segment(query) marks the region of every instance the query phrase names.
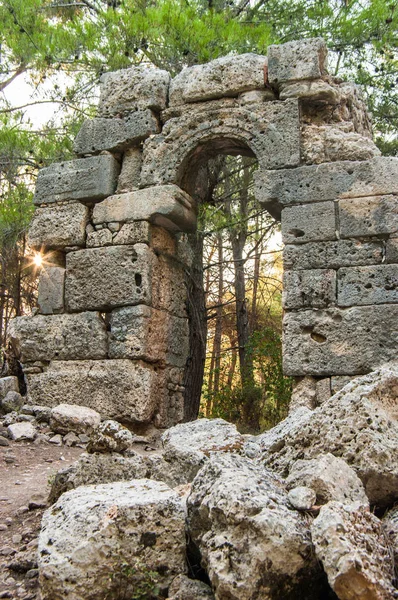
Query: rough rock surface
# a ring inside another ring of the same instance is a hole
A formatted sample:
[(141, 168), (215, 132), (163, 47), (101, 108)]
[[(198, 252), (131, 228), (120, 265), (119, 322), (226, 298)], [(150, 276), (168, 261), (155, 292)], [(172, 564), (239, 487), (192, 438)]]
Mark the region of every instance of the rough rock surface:
[(315, 504), (316, 498), (316, 494), (314, 490), (309, 487), (302, 486), (298, 486), (291, 489), (288, 494), (288, 499), (290, 503), (295, 509), (303, 511), (304, 510), (310, 510)]
[(9, 391), (3, 400), (0, 400), (0, 405), (2, 410), (7, 413), (14, 411), (19, 411), (24, 404), (24, 400), (20, 393), (15, 391)]
[(338, 126), (340, 127), (326, 125), (320, 126), (312, 125), (303, 128), (303, 155), (304, 161), (308, 164), (317, 164), (336, 161), (347, 161), (368, 160), (381, 154), (372, 140), (353, 131), (353, 125), (350, 123)]
[(197, 580), (193, 580), (184, 575), (180, 575), (175, 578), (170, 586), (168, 594), (168, 600), (214, 600), (214, 596), (211, 588), (203, 582)]
[[(396, 506), (386, 513), (383, 519), (383, 528), (386, 535), (390, 543), (392, 550), (394, 559), (395, 569), (397, 568), (398, 562), (398, 506)], [(398, 581), (398, 574), (396, 571), (395, 576), (395, 583), (397, 587)]]
[(354, 471), (345, 461), (329, 453), (310, 460), (298, 460), (293, 463), (289, 475), (286, 480), (286, 484), (289, 489), (298, 486), (307, 486), (313, 489), (316, 493), (316, 505), (325, 504), (330, 501), (338, 501), (345, 504), (356, 502), (364, 506), (368, 506), (368, 500), (362, 483)]
[(131, 446), (133, 438), (131, 432), (116, 421), (110, 420), (106, 420), (99, 424), (92, 432), (87, 448), (88, 452), (92, 453), (97, 452), (107, 453), (108, 452), (122, 452), (126, 450)]
[(95, 486), (84, 486), (66, 493), (44, 514), (38, 549), (38, 568), (43, 600), (96, 600), (100, 598), (119, 599), (121, 588), (128, 598), (137, 584), (144, 581), (150, 571), (155, 572), (161, 588), (167, 588), (174, 577), (185, 572), (185, 517), (181, 498), (163, 483), (142, 479)]
[(11, 391), (19, 392), (19, 388), (18, 381), (17, 377), (13, 376), (8, 376), (6, 377), (0, 378), (0, 400), (4, 399), (8, 392)]
[(245, 458), (234, 455), (217, 454), (212, 456), (194, 480), (188, 502), (188, 530), (201, 551), (203, 563), (207, 570), (216, 598), (229, 598), (233, 600), (253, 600), (257, 598), (292, 599), (304, 597), (309, 600), (316, 588), (317, 568), (312, 548), (306, 517), (290, 509), (283, 483), (276, 477)]
[(353, 380), (328, 401), (313, 411), (302, 408), (296, 411), (274, 429), (260, 436), (263, 464), (281, 474), (286, 476), (294, 463), (299, 459), (312, 459), (326, 453), (330, 453), (341, 458), (353, 468), (362, 482), (371, 504), (387, 506), (398, 498), (398, 447), (396, 442), (398, 434), (397, 407), (396, 400), (398, 396), (398, 366), (392, 363), (368, 375)]
[(80, 203), (76, 202), (70, 202), (60, 205), (48, 205), (42, 208), (37, 208), (34, 213), (32, 221), (29, 228), (28, 241), (29, 246), (40, 251), (51, 249), (62, 249), (68, 246), (84, 246), (86, 235), (85, 230), (88, 220), (89, 212), (87, 207)]
[(321, 78), (326, 72), (327, 62), (327, 50), (324, 40), (320, 38), (315, 38), (306, 40), (293, 41), (280, 45), (271, 45), (268, 49), (268, 75), (270, 83), (278, 84), (285, 81), (315, 79)]
[(15, 441), (34, 440), (37, 436), (37, 432), (35, 427), (29, 422), (19, 422), (11, 424), (7, 427), (8, 436), (9, 434), (10, 439)]
[(392, 586), (393, 570), (393, 565), (390, 552), (379, 519), (365, 509), (352, 505), (346, 505), (336, 502), (331, 502), (322, 507), (319, 515), (314, 521), (311, 528), (312, 538), (315, 545), (317, 557), (321, 560), (328, 577), (329, 583), (340, 600), (364, 599), (369, 600), (391, 600), (397, 596)]
[(53, 431), (63, 434), (73, 431), (76, 433), (87, 434), (91, 432), (100, 425), (101, 417), (99, 413), (92, 409), (83, 406), (66, 404), (60, 404), (51, 410), (50, 425)]

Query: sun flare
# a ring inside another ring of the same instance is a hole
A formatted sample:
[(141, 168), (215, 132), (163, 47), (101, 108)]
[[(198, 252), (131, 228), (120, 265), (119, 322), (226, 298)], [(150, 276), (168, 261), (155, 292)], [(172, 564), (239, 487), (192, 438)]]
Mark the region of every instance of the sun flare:
[(41, 253), (36, 253), (33, 258), (33, 262), (36, 267), (42, 267), (43, 263), (43, 257)]

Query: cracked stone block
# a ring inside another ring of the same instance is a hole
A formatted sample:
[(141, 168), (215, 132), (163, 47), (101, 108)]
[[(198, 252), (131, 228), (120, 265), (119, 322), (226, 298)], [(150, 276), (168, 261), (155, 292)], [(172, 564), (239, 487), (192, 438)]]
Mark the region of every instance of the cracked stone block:
[(113, 245), (133, 245), (137, 243), (149, 243), (150, 237), (150, 226), (148, 222), (144, 221), (139, 221), (122, 225), (120, 229), (113, 238)]
[(383, 241), (373, 241), (365, 242), (358, 240), (340, 240), (335, 241), (307, 243), (300, 245), (285, 245), (283, 253), (284, 269), (289, 270), (326, 269), (337, 269), (341, 267), (348, 266), (374, 265), (383, 261)]
[(79, 314), (45, 315), (26, 316), (14, 318), (10, 324), (9, 335), (15, 352), (22, 362), (58, 360), (101, 359), (107, 357), (107, 335), (104, 322), (97, 313), (88, 312)]
[(336, 272), (331, 270), (322, 270), (293, 271), (284, 271), (283, 280), (283, 305), (285, 309), (297, 309), (311, 306), (316, 307), (323, 308), (328, 306), (336, 301)]
[(38, 176), (34, 198), (34, 203), (37, 205), (70, 200), (85, 202), (94, 202), (99, 201), (113, 194), (116, 188), (120, 167), (118, 162), (110, 153), (98, 156), (78, 159), (60, 163), (54, 163), (48, 167), (41, 170)]
[(113, 241), (113, 237), (112, 232), (107, 228), (105, 228), (100, 230), (87, 233), (87, 240), (86, 244), (87, 248), (99, 247), (112, 245)]
[(62, 249), (68, 246), (84, 246), (86, 237), (85, 231), (89, 216), (87, 207), (79, 203), (73, 202), (59, 205), (54, 204), (41, 208), (36, 208), (28, 232), (28, 243), (31, 248), (41, 250), (44, 248), (55, 249)]
[(136, 145), (151, 135), (159, 132), (159, 124), (154, 114), (149, 110), (138, 110), (128, 115), (125, 119), (119, 118), (97, 118), (85, 120), (74, 142), (73, 148), (75, 153), (79, 155), (96, 154), (103, 151), (118, 152), (122, 151), (130, 145)]
[(384, 195), (382, 196), (374, 196), (362, 198), (344, 199), (339, 201), (340, 234), (342, 238), (360, 237), (384, 234), (389, 234), (398, 232), (398, 197), (393, 195)]
[(159, 362), (181, 367), (185, 365), (188, 356), (189, 346), (189, 332), (187, 319), (176, 317), (165, 312), (154, 309), (144, 305), (119, 308), (112, 311), (110, 319), (109, 348), (109, 358), (122, 358), (141, 359), (151, 362)]
[(52, 361), (43, 373), (27, 375), (28, 389), (28, 398), (31, 403), (54, 407), (62, 403), (77, 404), (91, 408), (99, 412), (102, 418), (113, 419), (121, 422), (132, 423), (147, 423), (151, 421), (159, 404), (166, 401), (168, 395), (162, 370), (156, 368), (141, 361), (134, 361), (126, 359), (114, 360), (109, 360)]
[(221, 57), (206, 64), (187, 67), (170, 82), (170, 106), (221, 98), (228, 96), (236, 96), (242, 92), (264, 88), (264, 72), (267, 65), (267, 57), (255, 54), (250, 53), (239, 55)]
[(117, 116), (121, 116), (139, 110), (149, 109), (158, 112), (166, 108), (170, 76), (167, 71), (144, 65), (103, 74), (101, 78), (101, 84), (100, 97), (98, 109), (98, 116), (107, 118)]
[(116, 193), (128, 192), (139, 188), (141, 170), (142, 160), (142, 152), (140, 148), (128, 148), (123, 155), (122, 165), (117, 188)]
[(112, 196), (106, 199), (95, 206), (93, 212), (93, 221), (94, 225), (107, 222), (124, 222), (145, 220), (174, 231), (194, 232), (196, 228), (197, 217), (195, 204), (191, 197), (175, 185), (164, 185)]
[(64, 308), (64, 294), (65, 270), (63, 267), (55, 266), (45, 266), (41, 271), (38, 286), (38, 303), (40, 314), (49, 315), (63, 312)]
[(312, 125), (304, 126), (302, 130), (302, 137), (303, 159), (308, 164), (317, 164), (335, 161), (357, 161), (370, 159), (381, 154), (371, 138), (359, 134), (354, 131), (352, 123), (345, 124), (323, 125)]
[(283, 322), (284, 334), (283, 338), (284, 348), (283, 366), (285, 375), (292, 376), (312, 375), (320, 377), (342, 375), (354, 375), (366, 373), (386, 362), (396, 359), (396, 350), (398, 343), (398, 305), (377, 305), (377, 307), (371, 306), (354, 307), (345, 309), (332, 308), (321, 310), (308, 310), (286, 313)]
[(313, 38), (306, 40), (293, 41), (280, 45), (272, 45), (268, 47), (268, 76), (269, 82), (274, 84), (287, 81), (307, 79), (316, 79), (320, 78), (327, 73), (327, 49), (323, 38)]
[(388, 265), (384, 265), (342, 268), (338, 270), (337, 289), (338, 306), (368, 305), (377, 304), (398, 303), (398, 265), (392, 264)]
[(327, 241), (336, 239), (336, 226), (335, 207), (334, 202), (324, 202), (320, 203), (301, 206), (285, 207), (282, 212), (282, 236), (284, 244), (292, 243), (297, 244), (314, 241)]
[(398, 194), (398, 157), (376, 157), (368, 161), (345, 161), (298, 167), (294, 169), (266, 170), (257, 170), (254, 176), (255, 182), (255, 194), (257, 199), (266, 206), (277, 201), (281, 206), (338, 199), (343, 198), (356, 198), (383, 195)]

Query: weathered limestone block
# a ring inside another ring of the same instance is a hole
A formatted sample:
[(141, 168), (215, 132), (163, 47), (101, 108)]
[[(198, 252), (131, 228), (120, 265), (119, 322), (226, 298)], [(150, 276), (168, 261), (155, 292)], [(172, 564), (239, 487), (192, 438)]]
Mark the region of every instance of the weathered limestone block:
[(41, 271), (38, 286), (38, 303), (40, 314), (49, 315), (63, 312), (64, 308), (64, 294), (65, 270), (63, 267), (55, 266), (45, 266)]
[(295, 97), (310, 102), (326, 102), (330, 104), (336, 104), (340, 99), (339, 89), (335, 86), (331, 85), (325, 81), (320, 79), (313, 80), (289, 81), (290, 82), (280, 84), (280, 91), (279, 98), (282, 100)]
[(308, 164), (317, 164), (335, 161), (355, 161), (372, 159), (373, 157), (381, 154), (380, 151), (371, 139), (354, 132), (352, 123), (345, 123), (337, 125), (323, 125), (319, 126), (315, 125), (304, 126), (302, 132), (303, 156), (304, 161)]
[(120, 229), (113, 238), (113, 245), (134, 245), (138, 243), (149, 243), (150, 237), (150, 226), (148, 222), (144, 221), (139, 221), (137, 222), (129, 223), (122, 225)]
[(122, 360), (113, 360), (52, 361), (43, 373), (27, 375), (29, 401), (35, 404), (41, 404), (54, 407), (62, 403), (79, 404), (97, 410), (103, 418), (113, 419), (123, 422), (149, 422), (155, 413), (158, 403), (164, 402), (167, 395), (162, 371), (156, 371), (150, 366), (140, 361)]
[(337, 300), (339, 306), (352, 306), (377, 304), (398, 303), (398, 265), (391, 264), (389, 265), (384, 265), (340, 268), (338, 272), (337, 287)]
[(139, 188), (142, 159), (142, 152), (140, 148), (128, 148), (123, 155), (122, 166), (119, 178), (116, 192), (119, 193), (132, 191)]
[(396, 443), (398, 432), (398, 413), (396, 401), (398, 393), (398, 365), (388, 365), (378, 370), (354, 380), (338, 393), (312, 412), (302, 408), (296, 411), (274, 429), (259, 436), (262, 456), (259, 461), (265, 466), (286, 477), (298, 459), (311, 460), (328, 453), (341, 458), (354, 470), (363, 483), (367, 497), (372, 505), (383, 507), (392, 505), (398, 497), (398, 447)]
[[(249, 459), (235, 455), (218, 454), (211, 456), (194, 480), (191, 493), (188, 498), (188, 530), (201, 552), (203, 565), (207, 570), (216, 598), (229, 598), (233, 600), (253, 600), (257, 598), (291, 598), (300, 596), (299, 590), (306, 589), (308, 600), (319, 597), (319, 590), (316, 585), (320, 572), (312, 552), (307, 522), (304, 516), (291, 509), (284, 486), (281, 480), (253, 463)], [(311, 581), (311, 586), (306, 585), (306, 581)]]
[(225, 56), (202, 65), (197, 65), (186, 68), (170, 82), (170, 106), (192, 102), (196, 102), (221, 98), (228, 96), (237, 96), (240, 92), (264, 88), (265, 69), (267, 65), (267, 57), (251, 53), (235, 56)]
[(369, 113), (368, 104), (363, 92), (363, 87), (353, 82), (342, 81), (338, 86), (340, 96), (340, 100), (338, 109), (340, 109), (340, 120), (353, 122), (355, 131), (370, 138), (373, 138), (372, 121)]
[[(206, 160), (215, 149), (228, 153), (234, 153), (240, 150), (245, 154), (254, 153), (260, 164), (268, 168), (279, 168), (298, 165), (300, 160), (300, 141), (298, 100), (293, 99), (282, 102), (278, 101), (264, 103), (259, 110), (253, 110), (252, 106), (243, 107), (236, 103), (226, 107), (207, 107), (205, 103), (182, 113), (180, 117), (169, 119), (163, 128), (162, 134), (153, 136), (144, 143), (144, 154), (141, 175), (141, 187), (170, 183), (179, 184), (183, 174), (189, 172), (189, 163), (195, 171), (199, 159)], [(203, 150), (198, 153), (198, 146)]]
[(85, 230), (88, 220), (88, 208), (82, 204), (76, 202), (59, 205), (52, 204), (43, 208), (36, 208), (28, 233), (28, 243), (31, 248), (40, 250), (45, 249), (62, 249), (68, 246), (84, 246), (86, 235)]
[(112, 245), (113, 237), (112, 232), (108, 228), (104, 228), (97, 231), (92, 231), (87, 234), (87, 242), (86, 244), (87, 248), (101, 247), (106, 246)]
[(110, 321), (109, 346), (109, 358), (122, 358), (141, 359), (151, 362), (159, 362), (184, 367), (188, 356), (189, 344), (189, 332), (187, 319), (174, 316), (167, 312), (157, 310), (144, 305), (119, 308), (112, 311)]
[(238, 97), (239, 102), (242, 106), (247, 105), (261, 104), (266, 101), (271, 101), (277, 99), (275, 92), (268, 87), (266, 89), (258, 90), (254, 90), (241, 93)]
[(320, 78), (327, 73), (327, 49), (324, 40), (320, 38), (314, 38), (306, 40), (293, 41), (280, 45), (272, 45), (268, 47), (268, 78), (270, 82), (275, 84), (287, 81), (306, 79), (316, 79)]
[(373, 306), (354, 307), (345, 309), (332, 308), (323, 310), (309, 310), (287, 313), (284, 317), (283, 327), (284, 331), (284, 353), (283, 362), (285, 374), (291, 376), (313, 375), (318, 377), (334, 375), (353, 375), (366, 373), (386, 362), (395, 359), (398, 342), (398, 305), (377, 305), (377, 314)]
[[(116, 421), (110, 420), (106, 420), (99, 424), (91, 434), (87, 449), (88, 453), (94, 453), (98, 452), (103, 453), (116, 452), (120, 453), (123, 452), (131, 447), (133, 442), (133, 435), (128, 429)], [(105, 483), (102, 480), (101, 483)]]
[(8, 377), (4, 377), (0, 378), (0, 400), (3, 400), (10, 391), (20, 392), (19, 391), (18, 378), (14, 376), (6, 376)]
[[(39, 541), (38, 561), (40, 586), (43, 600), (94, 600), (106, 596), (111, 600), (120, 599), (120, 590), (130, 598), (139, 586), (148, 581), (148, 572), (155, 572), (161, 588), (165, 590), (176, 575), (185, 573), (185, 519), (182, 499), (163, 483), (142, 479), (94, 486), (84, 486), (66, 493), (44, 514)], [(127, 571), (124, 565), (130, 566)]]
[(336, 241), (307, 243), (303, 245), (285, 245), (283, 253), (284, 269), (289, 270), (326, 269), (337, 269), (341, 267), (349, 266), (374, 265), (382, 262), (384, 250), (382, 241), (371, 241), (365, 242), (358, 240), (340, 240)]
[(382, 196), (373, 196), (362, 198), (344, 199), (339, 201), (340, 234), (342, 238), (357, 237), (385, 234), (389, 234), (398, 232), (398, 197), (393, 195), (384, 195)]
[(386, 247), (386, 263), (398, 263), (398, 237), (397, 237), (387, 240)]
[(177, 236), (162, 227), (150, 226), (150, 248), (157, 254), (164, 254), (173, 257), (178, 257), (178, 260), (181, 260), (179, 249), (182, 245), (181, 238), (183, 236)]
[(0, 400), (0, 404), (1, 410), (5, 413), (16, 412), (20, 411), (24, 403), (24, 399), (19, 392), (15, 391), (9, 391), (3, 400)]
[(211, 588), (201, 581), (190, 579), (184, 575), (178, 575), (173, 581), (169, 589), (169, 593), (168, 600), (214, 600), (215, 598)]
[(292, 271), (284, 271), (283, 278), (283, 293), (282, 298), (284, 309), (298, 309), (306, 307), (313, 307), (324, 308), (336, 302), (336, 272), (332, 270), (320, 270)]
[(105, 151), (121, 152), (129, 145), (136, 145), (151, 135), (159, 132), (159, 124), (154, 114), (149, 110), (137, 110), (127, 116), (125, 119), (119, 118), (108, 119), (104, 118), (97, 118), (84, 121), (82, 126), (74, 142), (73, 150), (77, 155), (95, 154)]
[(346, 375), (341, 375), (343, 376), (339, 376), (331, 377), (331, 389), (332, 395), (336, 394), (339, 391), (344, 388), (347, 384), (351, 382), (354, 377), (351, 375), (352, 376)]
[(309, 460), (298, 460), (293, 463), (288, 477), (286, 481), (287, 488), (290, 489), (300, 486), (306, 486), (313, 489), (316, 494), (316, 505), (322, 505), (332, 501), (337, 501), (345, 504), (354, 502), (358, 502), (363, 506), (368, 507), (369, 503), (362, 482), (351, 467), (342, 459), (329, 453), (325, 454), (320, 454), (317, 458)]
[(289, 405), (289, 414), (291, 414), (302, 406), (312, 410), (317, 406), (317, 401), (316, 378), (309, 376), (296, 378), (293, 384), (292, 394)]
[(295, 169), (284, 169), (273, 171), (257, 170), (254, 176), (256, 196), (258, 200), (266, 205), (271, 202), (278, 201), (282, 206), (310, 202), (316, 202), (341, 198), (355, 198), (381, 195), (398, 194), (398, 159), (394, 157), (376, 157), (368, 161), (346, 161), (299, 167)]
[(101, 415), (96, 411), (87, 407), (74, 404), (69, 404), (63, 403), (51, 409), (50, 422), (51, 429), (57, 433), (64, 435), (71, 431), (75, 432), (77, 434), (89, 434), (99, 426), (101, 422)]
[(85, 312), (78, 314), (41, 315), (17, 317), (12, 320), (9, 331), (9, 336), (15, 352), (21, 362), (60, 360), (98, 359), (107, 358), (107, 336), (105, 324), (98, 313), (90, 312)]
[(328, 577), (329, 584), (336, 593), (340, 600), (351, 600), (355, 598), (361, 598), (369, 600), (390, 600), (396, 595), (392, 583), (394, 571), (389, 548), (382, 530), (382, 526), (380, 520), (366, 509), (355, 506), (348, 506), (338, 502), (331, 502), (322, 508), (319, 515), (312, 524), (311, 531), (317, 556), (321, 561)]
[(162, 110), (166, 107), (170, 76), (167, 71), (144, 65), (121, 70), (115, 72), (105, 73), (101, 78), (101, 86), (98, 113), (100, 117), (111, 117), (123, 115), (139, 110), (143, 110), (150, 109), (156, 112)]
[(316, 379), (316, 400), (317, 406), (325, 402), (332, 396), (331, 387), (331, 378)]
[(36, 205), (72, 200), (83, 202), (92, 202), (99, 201), (114, 193), (120, 169), (120, 165), (112, 155), (106, 154), (99, 156), (79, 159), (61, 163), (55, 163), (40, 171), (37, 180), (34, 201)]
[(315, 505), (316, 501), (316, 494), (314, 490), (309, 487), (302, 486), (298, 486), (291, 489), (288, 493), (288, 499), (291, 505), (297, 510), (304, 511), (308, 511)]
[(18, 441), (30, 441), (34, 440), (37, 436), (37, 431), (33, 424), (29, 422), (18, 422), (10, 425), (7, 428), (8, 435), (11, 440)]
[(176, 185), (164, 185), (112, 196), (95, 206), (93, 212), (93, 224), (112, 222), (124, 222), (146, 220), (176, 232), (177, 231), (192, 232), (196, 231), (196, 223), (197, 219), (194, 201)]
[(335, 206), (334, 202), (321, 202), (321, 203), (298, 206), (285, 207), (282, 212), (282, 237), (285, 244), (293, 243), (298, 244), (314, 241), (327, 241), (336, 239), (336, 225)]

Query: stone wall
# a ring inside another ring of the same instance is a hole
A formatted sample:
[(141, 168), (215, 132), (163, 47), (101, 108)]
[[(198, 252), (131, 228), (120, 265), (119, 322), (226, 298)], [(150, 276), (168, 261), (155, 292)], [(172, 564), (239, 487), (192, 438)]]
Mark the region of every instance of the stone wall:
[(255, 195), (274, 217), (281, 220), (284, 245), (284, 371), (297, 379), (295, 402), (320, 403), (352, 376), (368, 372), (396, 355), (398, 336), (398, 203), (398, 159), (381, 157), (372, 140), (370, 119), (358, 87), (327, 75), (327, 50), (321, 38), (269, 47), (268, 57), (251, 54), (224, 57), (208, 64), (187, 68), (171, 81), (168, 72), (149, 67), (136, 67), (103, 76), (98, 117), (85, 122), (75, 141), (76, 160), (54, 165), (40, 171), (35, 196), (36, 209), (29, 235), (30, 246), (44, 253), (46, 262), (40, 276), (38, 315), (13, 320), (11, 338), (25, 369), (31, 402), (52, 405), (65, 401), (97, 408), (105, 416), (129, 422), (168, 426), (183, 420), (183, 373), (189, 351), (184, 274), (191, 260), (185, 234), (196, 231), (196, 181), (201, 166), (218, 153), (256, 156), (259, 165), (255, 178)]

